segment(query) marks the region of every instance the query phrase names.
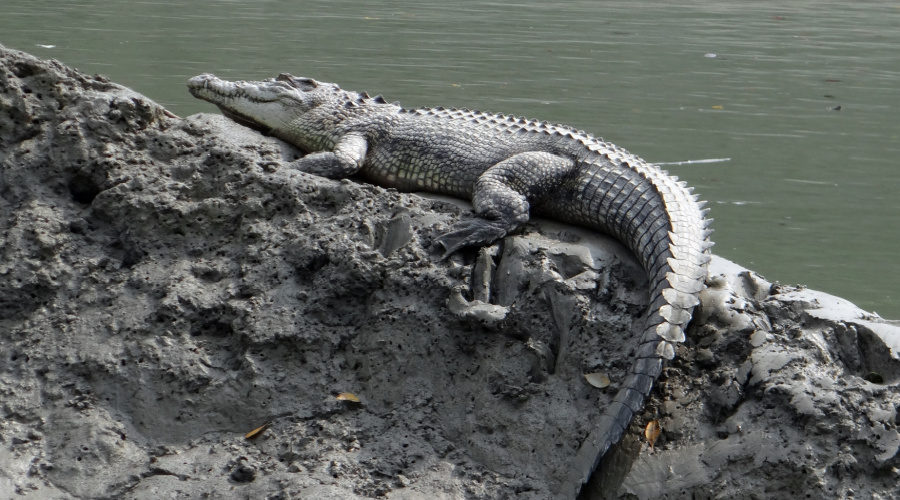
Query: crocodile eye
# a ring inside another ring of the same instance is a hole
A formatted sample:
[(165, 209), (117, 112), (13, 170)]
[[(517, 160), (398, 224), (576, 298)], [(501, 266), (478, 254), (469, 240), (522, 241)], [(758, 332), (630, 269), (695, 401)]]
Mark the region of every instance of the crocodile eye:
[(313, 90), (318, 87), (318, 82), (310, 78), (300, 77), (293, 77), (291, 74), (283, 73), (276, 78), (277, 81), (286, 83), (291, 87), (305, 92)]

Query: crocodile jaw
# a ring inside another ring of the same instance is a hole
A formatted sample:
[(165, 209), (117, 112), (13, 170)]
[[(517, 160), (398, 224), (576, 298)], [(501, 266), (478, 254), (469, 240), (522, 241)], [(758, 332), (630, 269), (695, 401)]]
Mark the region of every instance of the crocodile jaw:
[(304, 113), (316, 105), (315, 99), (308, 93), (294, 87), (282, 78), (253, 82), (239, 81), (232, 82), (220, 79), (211, 74), (204, 74), (191, 78), (188, 82), (188, 89), (193, 96), (214, 104), (219, 107), (225, 116), (241, 124), (267, 133), (273, 130), (283, 130)]

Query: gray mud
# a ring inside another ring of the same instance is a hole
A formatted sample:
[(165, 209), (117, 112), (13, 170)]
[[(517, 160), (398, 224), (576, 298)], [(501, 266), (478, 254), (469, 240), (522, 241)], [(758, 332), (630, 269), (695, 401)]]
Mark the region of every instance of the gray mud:
[[(634, 325), (646, 304), (646, 277), (624, 247), (606, 237), (540, 220), (499, 244), (441, 261), (432, 241), (469, 210), (457, 202), (387, 190), (352, 180), (332, 181), (290, 170), (285, 164), (300, 154), (289, 146), (213, 115), (172, 116), (148, 98), (103, 79), (0, 47), (0, 498), (30, 499), (158, 498), (347, 499), (367, 498), (418, 499), (573, 498), (574, 492), (560, 490), (577, 448), (622, 380), (634, 347)], [(606, 458), (586, 498), (894, 498), (900, 478), (898, 419), (900, 372), (900, 328), (826, 294), (767, 282), (754, 273), (717, 258), (689, 335), (621, 445)], [(643, 438), (643, 427), (658, 418), (664, 431), (652, 449)], [(595, 389), (581, 375), (597, 371), (609, 375), (611, 387)], [(244, 436), (267, 421), (271, 425), (253, 440)], [(336, 398), (343, 392), (359, 396), (359, 403)]]

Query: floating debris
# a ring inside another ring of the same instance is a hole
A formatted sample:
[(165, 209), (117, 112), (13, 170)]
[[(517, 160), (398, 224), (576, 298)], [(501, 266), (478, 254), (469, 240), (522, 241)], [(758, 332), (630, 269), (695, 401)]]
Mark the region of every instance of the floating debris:
[(820, 181), (804, 179), (785, 178), (784, 181), (791, 182), (816, 185), (829, 185), (838, 186), (832, 182)]
[(713, 159), (708, 159), (692, 160), (672, 162), (655, 163), (655, 165), (661, 166), (666, 165), (677, 165), (700, 164), (711, 163), (724, 162), (731, 161), (731, 158), (711, 158)]

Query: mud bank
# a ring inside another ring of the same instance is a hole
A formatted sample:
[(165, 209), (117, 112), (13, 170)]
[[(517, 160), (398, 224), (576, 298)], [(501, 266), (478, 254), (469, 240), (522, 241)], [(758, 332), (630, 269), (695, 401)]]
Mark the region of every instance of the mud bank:
[[(441, 261), (432, 241), (468, 209), (447, 199), (398, 193), (351, 180), (332, 181), (292, 171), (284, 163), (300, 155), (289, 146), (210, 114), (176, 118), (148, 98), (103, 79), (0, 47), (0, 498), (39, 499), (99, 498), (410, 499), (573, 498), (559, 487), (581, 441), (614, 393), (631, 359), (633, 323), (646, 305), (646, 279), (630, 253), (611, 239), (540, 220), (497, 245)], [(833, 296), (768, 281), (718, 257), (687, 339), (623, 442), (605, 461), (592, 490), (595, 498), (892, 498), (900, 478), (898, 407), (900, 403), (900, 328)], [(642, 428), (658, 418), (664, 431), (652, 449), (642, 438)], [(582, 376), (596, 371), (610, 375), (611, 387), (595, 389)], [(244, 435), (268, 422), (268, 428), (252, 440)], [(353, 393), (361, 402), (336, 399), (339, 393)]]

